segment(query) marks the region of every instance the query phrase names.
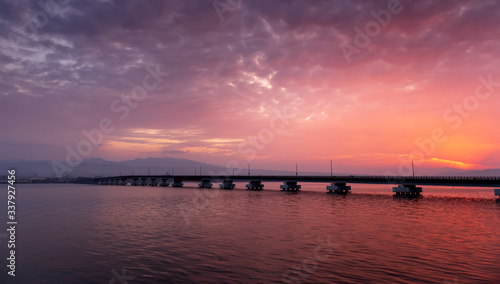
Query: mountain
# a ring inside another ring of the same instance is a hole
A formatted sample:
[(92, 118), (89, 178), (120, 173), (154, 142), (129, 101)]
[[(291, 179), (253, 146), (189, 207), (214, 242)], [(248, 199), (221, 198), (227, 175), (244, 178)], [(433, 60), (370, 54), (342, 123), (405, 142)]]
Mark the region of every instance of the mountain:
[[(196, 161), (192, 160), (167, 157), (161, 158), (150, 158), (129, 160), (117, 162), (109, 161), (99, 158), (86, 159), (78, 166), (73, 169), (67, 176), (72, 177), (85, 176), (89, 177), (98, 176), (139, 175), (148, 175), (183, 174), (192, 175), (200, 173), (200, 166), (203, 175), (216, 174), (227, 174), (232, 175), (232, 169), (227, 169), (221, 166)], [(22, 178), (43, 177), (57, 177), (52, 167), (52, 161), (4, 160), (0, 162), (0, 177), (7, 175), (7, 170), (11, 169), (15, 169), (18, 177)], [(500, 169), (476, 170), (464, 170), (452, 168), (442, 168), (436, 176), (500, 176)], [(251, 175), (295, 175), (295, 171), (288, 171), (257, 169), (251, 168)], [(307, 172), (301, 171), (298, 175), (328, 175), (331, 173), (321, 172)], [(249, 172), (245, 164), (242, 169), (235, 169), (235, 175), (245, 175)], [(334, 173), (334, 175), (352, 175), (349, 173)]]
[[(167, 173), (184, 174), (195, 174), (195, 168), (198, 174), (201, 166), (203, 172), (208, 173), (211, 171), (220, 171), (225, 168), (219, 166), (186, 159), (181, 159), (165, 157), (163, 158), (153, 158), (129, 160), (119, 162), (109, 161), (99, 158), (95, 158), (83, 160), (81, 164), (73, 168), (67, 175), (71, 177), (86, 176), (104, 176), (127, 175), (133, 174), (140, 175), (144, 175), (148, 174), (155, 175), (163, 175)], [(18, 177), (57, 177), (52, 165), (52, 161), (5, 160), (7, 161), (0, 161), (0, 172), (5, 173), (10, 169), (15, 169)], [(64, 161), (59, 163), (66, 165)]]
[(34, 161), (12, 160), (7, 160), (3, 161), (0, 161), (0, 176), (7, 175), (7, 171), (12, 169), (16, 169), (16, 176), (24, 178), (27, 177), (34, 177), (35, 175), (39, 177), (55, 177), (55, 173), (52, 169), (51, 162), (47, 161)]
[[(117, 162), (109, 161), (99, 158), (86, 159), (78, 166), (73, 168), (71, 172), (66, 175), (70, 177), (87, 176), (85, 177), (102, 176), (135, 175), (148, 175), (183, 174), (192, 175), (200, 173), (200, 167), (203, 175), (212, 174), (222, 175), (226, 174), (233, 175), (233, 170), (221, 166), (185, 159), (165, 157), (163, 158), (150, 158), (129, 160)], [(18, 177), (24, 178), (39, 177), (56, 177), (56, 174), (52, 167), (52, 161), (47, 161), (7, 160), (9, 161), (0, 161), (0, 171), (6, 174), (8, 169), (15, 169)], [(295, 171), (288, 171), (257, 169), (251, 169), (251, 175), (295, 175)], [(235, 168), (234, 174), (239, 175), (245, 175), (249, 172), (246, 166), (239, 169)], [(321, 172), (299, 172), (300, 175), (329, 175), (329, 173)], [(343, 173), (335, 173), (335, 175), (350, 175)], [(59, 163), (65, 165), (64, 161)]]

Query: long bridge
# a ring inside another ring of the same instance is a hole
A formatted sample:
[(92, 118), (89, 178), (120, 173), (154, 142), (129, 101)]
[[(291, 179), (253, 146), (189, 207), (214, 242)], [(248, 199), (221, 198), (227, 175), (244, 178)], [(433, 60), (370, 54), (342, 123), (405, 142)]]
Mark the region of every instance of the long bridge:
[(348, 193), (352, 187), (346, 184), (393, 184), (398, 186), (391, 188), (396, 195), (420, 195), (422, 188), (417, 186), (453, 186), (476, 187), (487, 187), (494, 188), (494, 194), (500, 197), (500, 177), (447, 176), (332, 176), (297, 176), (245, 175), (130, 175), (128, 176), (98, 177), (90, 178), (80, 178), (76, 179), (76, 183), (107, 185), (157, 186), (161, 186), (165, 187), (171, 184), (174, 187), (183, 187), (183, 181), (192, 182), (199, 182), (198, 186), (201, 188), (212, 188), (214, 182), (221, 182), (219, 187), (223, 189), (233, 189), (235, 186), (234, 181), (248, 181), (246, 188), (250, 190), (262, 190), (264, 186), (263, 182), (284, 182), (280, 187), (283, 191), (299, 191), (301, 187), (298, 183), (305, 183), (309, 182), (322, 183), (331, 183), (325, 187), (328, 193)]

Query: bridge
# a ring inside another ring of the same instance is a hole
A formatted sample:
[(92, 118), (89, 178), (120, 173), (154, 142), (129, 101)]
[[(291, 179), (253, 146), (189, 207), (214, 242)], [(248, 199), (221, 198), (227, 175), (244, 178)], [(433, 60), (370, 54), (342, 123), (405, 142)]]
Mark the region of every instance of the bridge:
[(129, 176), (98, 177), (90, 178), (77, 178), (75, 183), (107, 185), (157, 186), (161, 186), (165, 187), (171, 184), (174, 187), (183, 187), (183, 181), (194, 182), (199, 182), (198, 186), (201, 188), (212, 188), (214, 182), (221, 182), (219, 186), (222, 189), (233, 189), (235, 186), (234, 181), (248, 181), (246, 188), (250, 190), (262, 190), (264, 186), (263, 182), (284, 182), (280, 187), (283, 191), (299, 191), (302, 187), (297, 183), (305, 183), (309, 182), (322, 183), (331, 183), (325, 187), (328, 193), (348, 193), (352, 188), (346, 184), (393, 184), (398, 186), (391, 188), (396, 195), (403, 195), (418, 196), (422, 191), (422, 187), (417, 186), (451, 186), (474, 187), (487, 187), (494, 188), (494, 194), (500, 197), (500, 177), (444, 176), (332, 176), (297, 176), (245, 175), (131, 175)]

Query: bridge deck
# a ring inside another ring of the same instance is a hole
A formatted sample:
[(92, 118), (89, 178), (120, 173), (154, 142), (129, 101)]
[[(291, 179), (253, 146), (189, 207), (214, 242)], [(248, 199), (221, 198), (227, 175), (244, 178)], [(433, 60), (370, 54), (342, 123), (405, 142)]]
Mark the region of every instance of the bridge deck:
[(213, 175), (209, 176), (189, 175), (133, 175), (128, 176), (101, 177), (91, 178), (82, 178), (86, 180), (92, 180), (97, 182), (103, 180), (119, 180), (142, 179), (163, 179), (183, 181), (200, 181), (203, 179), (208, 179), (214, 181), (221, 181), (226, 179), (230, 179), (234, 181), (241, 181), (258, 180), (263, 182), (268, 181), (278, 182), (291, 181), (303, 182), (348, 183), (373, 184), (394, 184), (417, 185), (446, 186), (460, 186), (483, 187), (500, 187), (500, 177), (479, 177), (465, 176), (461, 177), (453, 176), (418, 176), (414, 177), (410, 176), (281, 176), (259, 175), (241, 175), (231, 176)]

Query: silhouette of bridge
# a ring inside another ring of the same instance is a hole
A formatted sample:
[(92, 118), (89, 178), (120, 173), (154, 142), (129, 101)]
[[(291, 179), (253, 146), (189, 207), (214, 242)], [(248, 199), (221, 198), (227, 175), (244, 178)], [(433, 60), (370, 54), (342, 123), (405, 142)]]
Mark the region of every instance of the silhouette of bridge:
[(174, 187), (183, 187), (183, 181), (190, 182), (200, 181), (198, 185), (201, 188), (212, 188), (214, 182), (221, 181), (219, 187), (225, 189), (233, 189), (235, 186), (234, 181), (248, 181), (246, 188), (252, 190), (262, 190), (264, 186), (263, 182), (283, 182), (280, 188), (285, 191), (298, 191), (302, 187), (298, 183), (305, 183), (309, 182), (322, 183), (331, 183), (326, 188), (328, 192), (339, 193), (348, 193), (352, 188), (346, 184), (391, 184), (398, 185), (391, 190), (397, 195), (420, 195), (422, 188), (417, 186), (450, 186), (473, 187), (499, 187), (493, 190), (496, 196), (500, 196), (500, 177), (448, 176), (334, 176), (301, 176), (297, 175), (287, 176), (257, 175), (129, 175), (127, 176), (99, 177), (89, 178), (80, 178), (76, 179), (76, 183), (108, 185), (156, 186), (161, 186), (165, 187), (171, 184)]

